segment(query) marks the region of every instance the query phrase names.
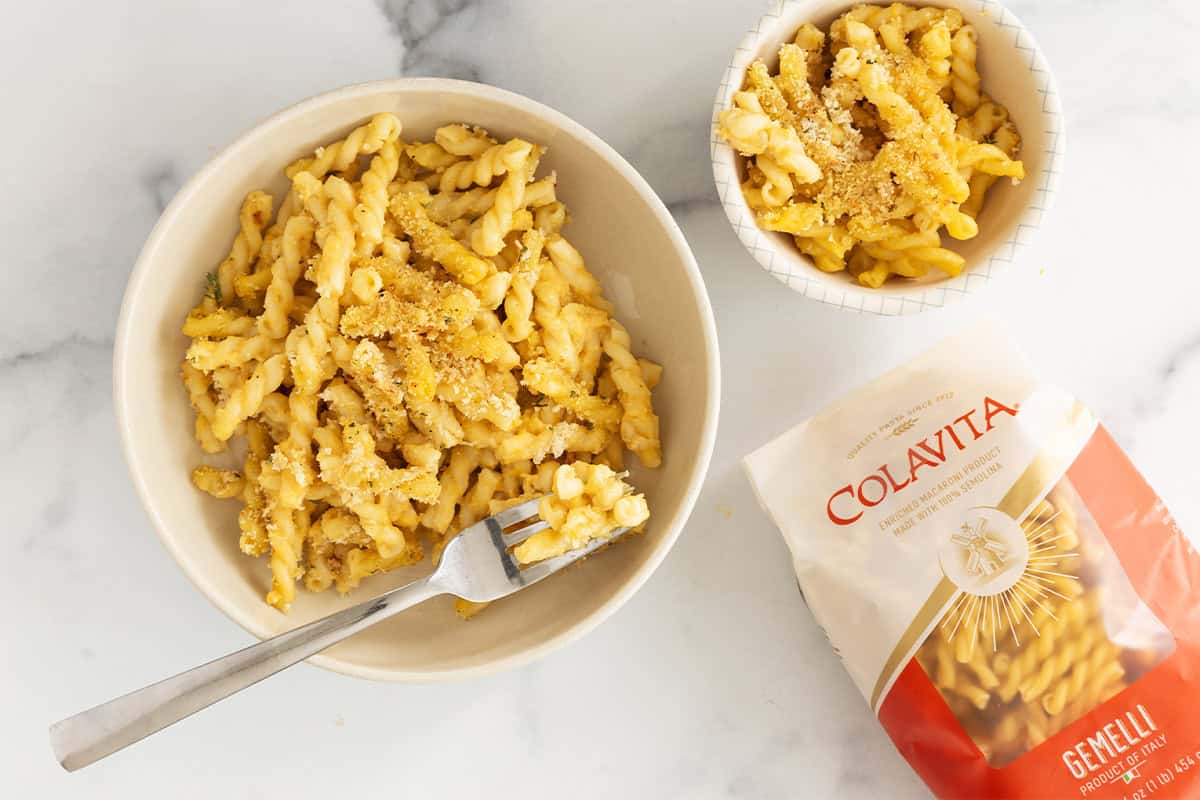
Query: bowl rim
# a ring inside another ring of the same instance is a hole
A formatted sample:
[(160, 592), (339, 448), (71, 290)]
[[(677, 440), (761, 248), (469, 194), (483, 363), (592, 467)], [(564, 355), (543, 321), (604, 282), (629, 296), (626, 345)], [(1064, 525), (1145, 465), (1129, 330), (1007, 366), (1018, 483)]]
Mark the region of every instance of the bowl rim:
[(142, 247), (126, 285), (117, 322), (112, 362), (114, 410), (123, 454), (136, 494), (160, 542), (191, 582), (221, 612), (260, 640), (276, 634), (247, 617), (207, 574), (186, 559), (170, 530), (146, 478), (147, 470), (134, 443), (126, 398), (137, 389), (128, 384), (135, 308), (144, 295), (143, 284), (169, 230), (177, 223), (197, 192), (226, 167), (228, 161), (259, 136), (311, 109), (355, 96), (419, 91), (449, 93), (499, 102), (538, 117), (578, 139), (611, 166), (645, 200), (678, 253), (700, 318), (708, 379), (702, 393), (705, 406), (697, 458), (690, 464), (683, 498), (666, 525), (666, 534), (626, 581), (607, 600), (573, 626), (548, 639), (504, 657), (465, 667), (423, 671), (364, 665), (320, 653), (306, 661), (334, 672), (367, 679), (420, 683), (442, 682), (483, 676), (524, 665), (582, 637), (622, 607), (660, 565), (682, 532), (703, 486), (715, 444), (720, 407), (720, 357), (715, 319), (699, 266), (679, 226), (648, 182), (610, 145), (575, 120), (535, 100), (494, 86), (455, 79), (415, 77), (380, 80), (348, 85), (301, 100), (274, 113), (242, 132), (186, 181), (160, 215)]
[[(719, 135), (719, 113), (731, 105), (733, 94), (740, 88), (745, 69), (760, 50), (762, 41), (782, 27), (797, 7), (827, 5), (829, 0), (775, 0), (743, 37), (731, 57), (718, 88), (711, 117), (710, 152), (714, 180), (722, 207), (741, 243), (761, 267), (779, 281), (804, 296), (847, 310), (888, 316), (918, 313), (984, 290), (994, 276), (1001, 275), (1031, 241), (1052, 206), (1064, 165), (1066, 138), (1065, 119), (1054, 75), (1034, 36), (1011, 10), (997, 0), (925, 0), (925, 4), (971, 10), (997, 26), (1014, 30), (1012, 48), (1028, 52), (1027, 64), (1042, 97), (1040, 110), (1048, 138), (1045, 165), (1037, 177), (1034, 199), (1013, 216), (1009, 237), (958, 276), (904, 288), (903, 283), (874, 290), (818, 269), (810, 258), (794, 249), (781, 248), (774, 237), (759, 229), (739, 187), (737, 153)], [(859, 4), (887, 5), (886, 0), (841, 0), (845, 10)]]

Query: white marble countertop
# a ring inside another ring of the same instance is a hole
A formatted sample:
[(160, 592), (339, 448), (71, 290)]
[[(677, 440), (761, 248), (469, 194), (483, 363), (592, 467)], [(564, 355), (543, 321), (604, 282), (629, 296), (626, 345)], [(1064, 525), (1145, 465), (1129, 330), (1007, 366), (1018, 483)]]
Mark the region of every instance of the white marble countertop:
[[(491, 797), (666, 798), (919, 798), (926, 794), (872, 717), (800, 600), (783, 542), (756, 506), (737, 463), (747, 451), (850, 388), (986, 313), (1011, 329), (1035, 359), (1096, 409), (1187, 528), (1200, 531), (1195, 411), (1200, 400), (1200, 274), (1192, 244), (1200, 161), (1192, 156), (1197, 135), (1200, 5), (1026, 0), (1012, 5), (1037, 35), (1056, 70), (1067, 113), (1067, 173), (1050, 223), (1013, 277), (988, 296), (910, 319), (851, 315), (795, 296), (758, 269), (727, 226), (711, 184), (707, 147), (710, 104), (729, 52), (763, 8), (760, 2), (449, 0), (259, 3), (239, 1), (78, 3), (61, 0), (11, 8), (3, 36), (5, 192), (0, 199), (4, 278), (11, 302), (0, 332), (0, 427), (8, 524), (0, 564), (0, 601), (9, 631), (0, 656), (0, 786), (27, 789), (13, 797), (237, 798), (362, 797)], [(586, 639), (530, 667), (473, 683), (427, 687), (372, 684), (302, 665), (80, 774), (60, 772), (46, 743), (49, 722), (248, 642), (250, 638), (195, 591), (158, 543), (135, 498), (118, 447), (110, 394), (111, 337), (126, 276), (156, 216), (185, 178), (240, 132), (279, 107), (339, 85), (402, 74), (454, 75), (493, 83), (555, 106), (600, 134), (642, 171), (674, 212), (696, 253), (714, 303), (723, 354), (724, 412), (712, 470), (688, 528), (665, 564), (628, 606)]]

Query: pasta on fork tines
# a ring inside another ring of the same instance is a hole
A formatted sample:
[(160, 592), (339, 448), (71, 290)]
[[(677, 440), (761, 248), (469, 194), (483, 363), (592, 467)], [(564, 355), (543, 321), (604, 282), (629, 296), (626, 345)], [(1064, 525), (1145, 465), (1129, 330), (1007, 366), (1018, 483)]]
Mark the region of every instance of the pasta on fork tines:
[[(266, 601), (286, 612), (300, 583), (310, 591), (351, 591), (367, 576), (435, 556), (457, 531), (500, 509), (555, 490), (554, 476), (589, 475), (597, 493), (576, 493), (545, 506), (552, 527), (536, 540), (536, 559), (552, 557), (621, 526), (639, 527), (649, 515), (645, 500), (623, 481), (626, 449), (648, 468), (661, 463), (659, 424), (651, 397), (662, 368), (632, 353), (632, 341), (578, 250), (563, 236), (569, 214), (557, 196), (555, 174), (537, 176), (544, 147), (519, 138), (501, 142), (480, 128), (455, 123), (438, 129), (430, 141), (405, 141), (397, 117), (380, 113), (348, 135), (285, 168), (290, 185), (272, 219), (275, 198), (260, 190), (246, 196), (232, 250), (209, 279), (207, 292), (183, 323), (190, 339), (181, 374), (196, 416), (195, 435), (205, 453), (223, 453), (234, 438), (245, 438), (245, 455), (237, 470), (202, 465), (193, 472), (194, 485), (216, 497), (241, 499), (239, 547), (247, 556), (267, 555), (271, 581)], [(481, 606), (459, 602), (464, 618)]]

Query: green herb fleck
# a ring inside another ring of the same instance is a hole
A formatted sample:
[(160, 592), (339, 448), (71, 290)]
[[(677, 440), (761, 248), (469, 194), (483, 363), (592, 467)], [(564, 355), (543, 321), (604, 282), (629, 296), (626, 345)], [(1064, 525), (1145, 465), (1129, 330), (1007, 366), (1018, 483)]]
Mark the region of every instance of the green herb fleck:
[(220, 285), (217, 274), (213, 272), (206, 273), (206, 284), (207, 286), (206, 295), (212, 299), (218, 304), (222, 304), (222, 294)]

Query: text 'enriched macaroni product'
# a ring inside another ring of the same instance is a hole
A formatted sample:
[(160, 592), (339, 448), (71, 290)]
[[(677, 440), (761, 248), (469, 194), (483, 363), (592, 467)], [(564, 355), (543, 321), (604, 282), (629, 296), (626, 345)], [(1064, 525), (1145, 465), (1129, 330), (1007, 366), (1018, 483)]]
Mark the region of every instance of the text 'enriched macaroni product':
[(1188, 797), (1200, 790), (1200, 717), (1193, 710), (1200, 674), (1200, 559), (1162, 503), (1087, 409), (1063, 391), (1035, 382), (1018, 354), (996, 333), (981, 329), (947, 341), (908, 365), (883, 376), (749, 456), (746, 465), (760, 500), (787, 538), (807, 603), (900, 752), (940, 797)]

